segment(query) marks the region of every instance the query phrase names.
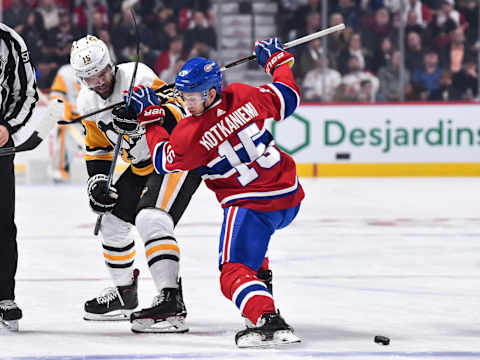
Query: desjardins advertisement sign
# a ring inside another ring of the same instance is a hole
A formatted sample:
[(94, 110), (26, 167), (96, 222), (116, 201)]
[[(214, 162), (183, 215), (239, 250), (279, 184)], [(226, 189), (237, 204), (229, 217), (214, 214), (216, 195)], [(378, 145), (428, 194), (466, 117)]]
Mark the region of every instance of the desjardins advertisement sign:
[(373, 127), (369, 128), (361, 127), (355, 127), (349, 128), (349, 125), (339, 120), (328, 119), (324, 121), (324, 146), (340, 146), (345, 142), (352, 146), (367, 146), (378, 147), (384, 154), (394, 150), (395, 147), (416, 146), (420, 145), (431, 146), (480, 146), (480, 128), (475, 129), (470, 127), (456, 127), (452, 119), (446, 120), (438, 120), (437, 126), (431, 127), (415, 127), (395, 126), (390, 119), (385, 120), (383, 127)]
[(301, 106), (294, 115), (281, 122), (272, 122), (270, 126), (278, 146), (295, 157), (298, 162), (339, 162), (338, 153), (349, 154), (343, 161), (360, 162), (480, 162), (480, 105), (470, 104), (458, 104), (456, 105), (417, 105), (339, 106)]

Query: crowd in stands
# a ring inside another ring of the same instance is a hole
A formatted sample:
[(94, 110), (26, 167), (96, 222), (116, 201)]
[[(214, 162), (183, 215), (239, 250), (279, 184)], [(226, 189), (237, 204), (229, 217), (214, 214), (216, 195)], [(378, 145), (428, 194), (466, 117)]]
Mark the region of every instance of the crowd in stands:
[[(278, 4), (277, 24), (279, 37), (286, 42), (321, 29), (323, 11), (327, 11), (329, 26), (345, 22), (347, 30), (335, 33), (321, 40), (317, 40), (292, 50), (296, 56), (295, 75), (302, 88), (304, 100), (327, 101), (397, 101), (401, 99), (420, 101), (471, 100), (478, 96), (478, 61), (479, 45), (477, 0), (328, 0), (328, 9), (322, 9), (323, 0), (271, 0)], [(89, 4), (84, 0), (3, 0), (3, 22), (17, 30), (25, 39), (36, 67), (39, 88), (49, 88), (58, 67), (68, 62), (71, 41), (87, 34), (87, 19), (90, 7), (94, 9), (91, 32), (108, 43), (113, 60), (120, 63), (135, 59), (136, 39), (130, 8), (136, 11), (142, 50), (142, 61), (152, 68), (167, 82), (171, 82), (186, 59), (193, 56), (215, 57), (217, 46), (215, 17), (209, 0), (95, 0)], [(399, 44), (402, 27), (405, 52), (402, 57)]]
[[(297, 77), (302, 79), (304, 99), (328, 101), (396, 101), (403, 99), (414, 101), (446, 101), (470, 100), (478, 97), (478, 54), (479, 50), (478, 33), (478, 0), (337, 0), (328, 2), (329, 27), (344, 22), (348, 26), (345, 31), (332, 34), (326, 38), (327, 46), (315, 40), (296, 53), (298, 61), (295, 70)], [(322, 0), (297, 1), (293, 0), (281, 0), (282, 37), (289, 40), (321, 29)], [(402, 59), (399, 43), (403, 27), (405, 53)], [(404, 74), (400, 75), (403, 66)]]
[(110, 50), (113, 61), (117, 63), (132, 61), (136, 58), (136, 36), (130, 9), (134, 6), (141, 45), (141, 60), (157, 72), (162, 79), (168, 82), (172, 81), (177, 71), (189, 57), (198, 56), (209, 57), (216, 48), (217, 35), (212, 24), (211, 5), (209, 1), (201, 0), (178, 0), (172, 1), (150, 0), (97, 0), (93, 1), (77, 0), (3, 0), (3, 22), (15, 29), (25, 40), (28, 46), (37, 71), (38, 86), (43, 89), (49, 89), (58, 68), (62, 65), (69, 63), (69, 55), (72, 41), (87, 35), (87, 18), (91, 12), (89, 6), (93, 8), (90, 33), (105, 41)]

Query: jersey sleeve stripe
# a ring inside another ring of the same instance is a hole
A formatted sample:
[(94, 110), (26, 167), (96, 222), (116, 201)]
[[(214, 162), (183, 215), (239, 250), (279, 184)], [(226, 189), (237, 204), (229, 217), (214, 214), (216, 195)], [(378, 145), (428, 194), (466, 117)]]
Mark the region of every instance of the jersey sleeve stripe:
[(267, 86), (274, 92), (278, 99), (280, 103), (280, 108), (279, 112), (280, 114), (280, 118), (274, 120), (280, 121), (278, 120), (283, 120), (285, 117), (285, 102), (283, 97), (279, 89), (273, 84), (269, 84), (265, 86)]
[(296, 91), (289, 86), (280, 82), (276, 82), (271, 84), (271, 88), (278, 89), (277, 96), (279, 92), (282, 100), (282, 119), (292, 115), (298, 106), (300, 102), (300, 97), (297, 91)]
[(155, 146), (153, 156), (153, 160), (155, 171), (160, 174), (166, 174), (171, 172), (167, 170), (165, 166), (165, 162), (164, 149), (166, 142), (160, 142)]

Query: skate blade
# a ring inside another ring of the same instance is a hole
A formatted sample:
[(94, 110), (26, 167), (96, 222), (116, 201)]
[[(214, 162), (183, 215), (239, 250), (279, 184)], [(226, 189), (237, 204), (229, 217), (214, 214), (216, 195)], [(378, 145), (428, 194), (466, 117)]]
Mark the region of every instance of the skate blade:
[(189, 331), (188, 327), (186, 327), (184, 317), (180, 316), (176, 316), (174, 317), (169, 317), (163, 320), (155, 322), (154, 319), (149, 318), (141, 319), (137, 319), (132, 322), (131, 330), (136, 333), (184, 333)]
[(18, 332), (19, 330), (19, 324), (18, 320), (10, 320), (8, 321), (4, 320), (0, 320), (0, 328), (3, 332), (3, 330), (7, 331)]
[(283, 345), (297, 343), (301, 342), (301, 339), (292, 332), (287, 330), (282, 330), (274, 333), (273, 339), (265, 339), (265, 337), (260, 334), (256, 333), (247, 334), (243, 336), (237, 340), (237, 346), (240, 348), (263, 347), (273, 347), (279, 345)]
[(130, 318), (130, 314), (135, 310), (133, 309), (131, 310), (120, 310), (114, 311), (104, 314), (96, 314), (84, 312), (83, 319), (89, 321), (128, 321)]

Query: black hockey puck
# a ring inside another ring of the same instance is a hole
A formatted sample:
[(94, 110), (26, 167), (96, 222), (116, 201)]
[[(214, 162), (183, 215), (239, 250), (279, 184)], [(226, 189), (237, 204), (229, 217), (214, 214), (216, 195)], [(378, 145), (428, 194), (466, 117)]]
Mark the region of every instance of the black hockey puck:
[(383, 336), (378, 335), (374, 337), (375, 344), (376, 343), (384, 345), (389, 345), (390, 343), (390, 339), (388, 337), (384, 336)]

